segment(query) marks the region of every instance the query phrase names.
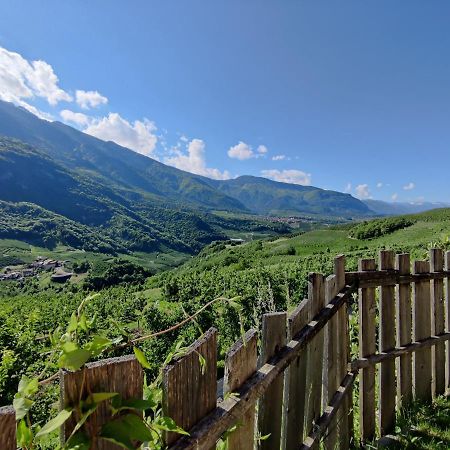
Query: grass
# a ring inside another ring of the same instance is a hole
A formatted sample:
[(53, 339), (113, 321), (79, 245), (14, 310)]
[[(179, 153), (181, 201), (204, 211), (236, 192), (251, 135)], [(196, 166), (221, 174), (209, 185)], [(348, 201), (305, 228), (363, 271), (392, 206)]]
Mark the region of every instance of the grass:
[[(384, 447), (391, 449), (405, 449), (442, 450), (450, 448), (450, 397), (446, 397), (440, 396), (431, 404), (427, 405), (420, 403), (414, 403), (408, 408), (400, 413), (397, 418), (397, 424), (390, 440)], [(378, 448), (373, 442), (368, 448)]]

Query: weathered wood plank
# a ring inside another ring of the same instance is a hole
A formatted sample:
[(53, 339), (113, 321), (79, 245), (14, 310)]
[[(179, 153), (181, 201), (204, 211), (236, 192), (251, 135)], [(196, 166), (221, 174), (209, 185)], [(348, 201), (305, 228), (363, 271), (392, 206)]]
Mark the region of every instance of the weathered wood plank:
[[(183, 356), (177, 359), (163, 369), (163, 410), (165, 415), (175, 420), (176, 424), (187, 431), (209, 413), (216, 408), (217, 374), (217, 329), (211, 328), (198, 340), (193, 344)], [(167, 444), (172, 444), (180, 437), (176, 433), (166, 433), (165, 440)], [(205, 364), (201, 365), (200, 355), (204, 358)], [(213, 447), (215, 443), (208, 448)]]
[(16, 450), (17, 447), (16, 442), (16, 425), (15, 412), (13, 406), (7, 406), (3, 407), (0, 407), (0, 450)]
[(326, 430), (329, 429), (339, 410), (343, 407), (344, 403), (350, 394), (354, 382), (356, 377), (355, 373), (348, 373), (344, 379), (338, 389), (335, 393), (329, 405), (325, 408), (324, 412), (317, 422), (316, 426), (305, 440), (303, 444), (300, 448), (301, 450), (305, 450), (317, 447), (320, 442), (320, 440)]
[[(258, 417), (258, 427), (260, 436), (270, 436), (260, 442), (260, 448), (264, 450), (279, 450), (281, 444), (284, 379), (283, 374), (275, 379), (259, 402)], [(287, 339), (286, 320), (288, 315), (284, 312), (268, 313), (263, 316), (261, 351), (260, 365), (264, 365), (282, 348), (286, 345)]]
[[(322, 382), (323, 366), (324, 344), (324, 332), (322, 329), (311, 342), (308, 347), (307, 382), (306, 404), (305, 425), (305, 429), (308, 435), (321, 414), (322, 398)], [(325, 307), (325, 290), (324, 275), (316, 273), (309, 274), (308, 290), (309, 305), (311, 310), (311, 316), (314, 317)]]
[(346, 280), (346, 284), (350, 285), (357, 284), (357, 286), (361, 288), (368, 287), (376, 287), (384, 285), (398, 284), (445, 278), (450, 277), (450, 271), (425, 273), (403, 275), (399, 274), (397, 270), (387, 271), (381, 271), (379, 270), (372, 273), (366, 273), (358, 271), (356, 272), (347, 272), (345, 276)]
[(284, 347), (266, 364), (260, 368), (253, 376), (249, 378), (237, 392), (238, 396), (233, 396), (224, 400), (218, 404), (216, 409), (206, 416), (190, 430), (190, 436), (183, 436), (169, 449), (174, 450), (191, 449), (200, 450), (209, 449), (217, 440), (220, 436), (242, 417), (246, 410), (259, 398), (263, 395), (275, 379), (282, 374), (285, 370), (300, 354), (308, 345), (311, 340), (321, 331), (333, 315), (337, 313), (344, 304), (351, 299), (355, 286), (345, 286), (330, 304), (325, 308)]
[[(338, 349), (338, 379), (343, 380), (347, 374), (347, 366), (350, 361), (350, 346), (349, 313), (350, 309), (346, 303), (337, 313), (338, 321), (338, 340), (339, 344)], [(337, 420), (338, 428), (339, 450), (345, 450), (349, 449), (354, 434), (353, 425), (354, 420), (353, 413), (353, 383), (349, 388), (342, 406), (338, 412), (338, 416)], [(337, 291), (344, 289), (346, 283), (345, 270), (345, 255), (339, 255), (334, 260), (334, 273), (336, 276)]]
[[(376, 353), (375, 327), (376, 311), (376, 297), (374, 288), (361, 288), (359, 291), (359, 303), (358, 307), (359, 317), (359, 350), (361, 359)], [(372, 439), (375, 434), (375, 412), (376, 407), (375, 400), (375, 367), (368, 367), (361, 370), (360, 383), (360, 416), (361, 438), (363, 441)], [(364, 259), (359, 261), (359, 271), (374, 271), (377, 267), (374, 259)]]
[[(398, 347), (406, 346), (411, 343), (412, 337), (412, 319), (411, 296), (411, 288), (410, 284), (399, 284), (396, 290), (397, 343)], [(412, 400), (412, 354), (406, 353), (397, 360), (397, 376), (398, 378), (397, 387), (398, 407), (407, 406)], [(398, 254), (396, 257), (396, 268), (402, 276), (410, 273), (410, 254)]]
[(421, 340), (412, 342), (404, 346), (397, 347), (387, 352), (378, 353), (370, 356), (352, 361), (349, 366), (349, 371), (354, 372), (383, 362), (387, 360), (396, 358), (410, 353), (410, 355), (420, 349), (429, 348), (440, 343), (445, 342), (450, 340), (450, 332), (446, 332), (436, 336), (432, 336)]
[[(247, 379), (257, 371), (257, 333), (254, 329), (247, 331), (244, 337), (238, 340), (228, 352), (225, 359), (224, 391), (224, 395), (234, 393), (236, 389), (240, 388)], [(237, 424), (237, 428), (228, 438), (227, 445), (229, 450), (243, 450), (252, 449), (254, 445), (255, 433), (255, 420), (256, 410), (254, 403), (253, 407), (249, 408), (241, 419)]]
[[(61, 371), (60, 378), (60, 384), (62, 408), (78, 405), (80, 400), (87, 398), (90, 393), (111, 392), (118, 393), (124, 400), (133, 398), (142, 399), (143, 395), (143, 371), (141, 366), (133, 355), (124, 357), (112, 358), (87, 364), (85, 368), (76, 372)], [(89, 418), (83, 428), (88, 436), (97, 436), (102, 426), (111, 418), (110, 401), (105, 401), (100, 404), (95, 412)], [(69, 437), (80, 418), (76, 413), (62, 426), (61, 435), (63, 442)], [(99, 450), (117, 450), (123, 448), (101, 439), (92, 443), (92, 449)]]
[[(286, 381), (288, 385), (288, 397), (286, 403), (286, 450), (296, 450), (304, 438), (305, 406), (306, 395), (307, 353), (305, 349), (299, 355), (289, 366), (287, 373)], [(290, 315), (288, 319), (288, 341), (292, 339), (307, 325), (310, 320), (310, 310), (307, 298), (300, 303)]]
[[(444, 280), (445, 284), (445, 331), (450, 333), (450, 277), (446, 277)], [(445, 367), (446, 375), (446, 391), (449, 392), (450, 390), (450, 342), (446, 342), (446, 363)], [(444, 259), (445, 259), (445, 270), (448, 272), (450, 269), (450, 251), (446, 251)]]
[[(445, 315), (444, 298), (443, 279), (435, 279), (431, 281), (431, 324), (432, 326), (431, 331), (434, 336), (445, 332)], [(432, 381), (433, 379), (432, 390), (433, 396), (445, 394), (445, 344), (443, 341), (432, 348)], [(432, 272), (442, 272), (444, 268), (444, 252), (440, 249), (430, 249), (430, 268)]]
[[(393, 429), (395, 421), (396, 392), (395, 371), (395, 361), (387, 360), (381, 364), (379, 375), (379, 426), (381, 437), (387, 434)], [(389, 286), (382, 286), (380, 290), (380, 336), (379, 349), (382, 353), (391, 350), (395, 347), (395, 285)], [(379, 255), (379, 266), (381, 270), (393, 270), (395, 267), (395, 255), (393, 251), (382, 250)]]
[[(340, 384), (339, 371), (339, 326), (339, 313), (330, 320), (325, 329), (325, 346), (326, 352), (325, 356), (324, 385), (324, 400), (323, 404), (324, 410), (330, 403)], [(327, 277), (325, 281), (325, 301), (327, 305), (334, 297), (338, 293), (337, 276), (334, 274)], [(326, 449), (335, 450), (338, 433), (336, 419), (330, 425), (327, 436), (324, 440), (324, 446)]]
[[(413, 336), (415, 341), (427, 338), (431, 336), (431, 320), (430, 281), (420, 281), (413, 284)], [(413, 377), (414, 393), (415, 399), (425, 401), (430, 401), (432, 397), (431, 383), (432, 381), (431, 358), (431, 348), (423, 348), (416, 351), (413, 356)], [(430, 271), (430, 264), (426, 261), (414, 261), (414, 273), (426, 273)]]

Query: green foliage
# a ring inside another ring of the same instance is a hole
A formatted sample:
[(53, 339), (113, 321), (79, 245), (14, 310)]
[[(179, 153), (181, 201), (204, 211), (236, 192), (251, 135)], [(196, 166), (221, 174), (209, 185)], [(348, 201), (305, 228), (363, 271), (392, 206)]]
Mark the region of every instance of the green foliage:
[(127, 283), (134, 284), (141, 284), (152, 274), (149, 270), (144, 268), (129, 261), (119, 259), (115, 259), (101, 275), (94, 275), (92, 274), (87, 277), (84, 284), (86, 289), (93, 290), (100, 290), (105, 288)]
[(373, 220), (368, 222), (364, 222), (351, 228), (350, 233), (351, 237), (362, 240), (378, 238), (394, 232), (398, 230), (406, 228), (414, 224), (413, 220), (403, 217), (394, 217), (385, 219)]

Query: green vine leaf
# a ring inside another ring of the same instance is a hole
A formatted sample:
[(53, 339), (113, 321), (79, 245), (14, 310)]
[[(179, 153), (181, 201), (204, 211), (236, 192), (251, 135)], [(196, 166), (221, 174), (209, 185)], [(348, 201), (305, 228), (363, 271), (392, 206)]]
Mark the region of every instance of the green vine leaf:
[(64, 352), (61, 356), (58, 363), (60, 368), (63, 368), (74, 371), (78, 370), (91, 358), (91, 354), (88, 350), (82, 349), (77, 349), (66, 353)]
[(151, 367), (145, 355), (139, 348), (135, 347), (133, 347), (133, 350), (136, 357), (139, 362), (143, 368), (150, 369)]
[(44, 436), (52, 432), (60, 427), (71, 417), (73, 410), (71, 409), (65, 409), (60, 411), (58, 415), (43, 426), (40, 431), (36, 434), (36, 438)]
[(101, 436), (104, 440), (105, 439), (130, 450), (134, 450), (135, 448), (133, 441), (143, 442), (152, 440), (153, 437), (151, 432), (141, 418), (134, 414), (128, 414), (116, 420), (108, 422), (102, 427)]
[(13, 399), (13, 406), (15, 410), (16, 416), (16, 420), (20, 420), (24, 418), (33, 405), (33, 401), (27, 398), (23, 397), (18, 397)]

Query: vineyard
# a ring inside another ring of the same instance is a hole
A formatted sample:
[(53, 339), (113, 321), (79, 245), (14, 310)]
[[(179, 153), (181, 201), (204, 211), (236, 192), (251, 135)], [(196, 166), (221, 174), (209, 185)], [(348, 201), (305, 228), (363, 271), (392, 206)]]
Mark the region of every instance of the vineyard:
[[(346, 272), (344, 257), (335, 258), (331, 276), (313, 273), (308, 276), (308, 297), (290, 312), (270, 312), (262, 315), (261, 329), (245, 330), (244, 309), (240, 299), (217, 298), (159, 334), (167, 334), (188, 323), (201, 327), (197, 320), (210, 306), (235, 312), (240, 338), (226, 352), (222, 360), (217, 344), (220, 336), (215, 328), (210, 329), (191, 345), (185, 348), (179, 340), (153, 383), (147, 384), (143, 371), (152, 367), (139, 345), (156, 337), (157, 333), (135, 336), (125, 334), (114, 340), (93, 333), (94, 321), (87, 319), (84, 309), (92, 299), (84, 300), (73, 315), (65, 332), (56, 330), (50, 337), (54, 348), (48, 352), (64, 371), (40, 378), (23, 378), (14, 399), (15, 411), (4, 407), (1, 417), (3, 449), (16, 448), (16, 418), (18, 441), (24, 449), (36, 448), (62, 426), (62, 448), (137, 448), (145, 441), (152, 448), (221, 448), (240, 449), (258, 447), (266, 449), (293, 448), (349, 448), (388, 434), (394, 429), (397, 413), (406, 408), (414, 401), (430, 402), (448, 390), (450, 360), (446, 341), (450, 339), (449, 304), (450, 252), (432, 248), (429, 261), (410, 261), (410, 255), (381, 250), (378, 263), (373, 259), (360, 259), (357, 271)], [(39, 386), (59, 383), (61, 387), (61, 411), (42, 427), (32, 425), (34, 404), (39, 402)], [(135, 355), (87, 363), (91, 359), (132, 347)]]

